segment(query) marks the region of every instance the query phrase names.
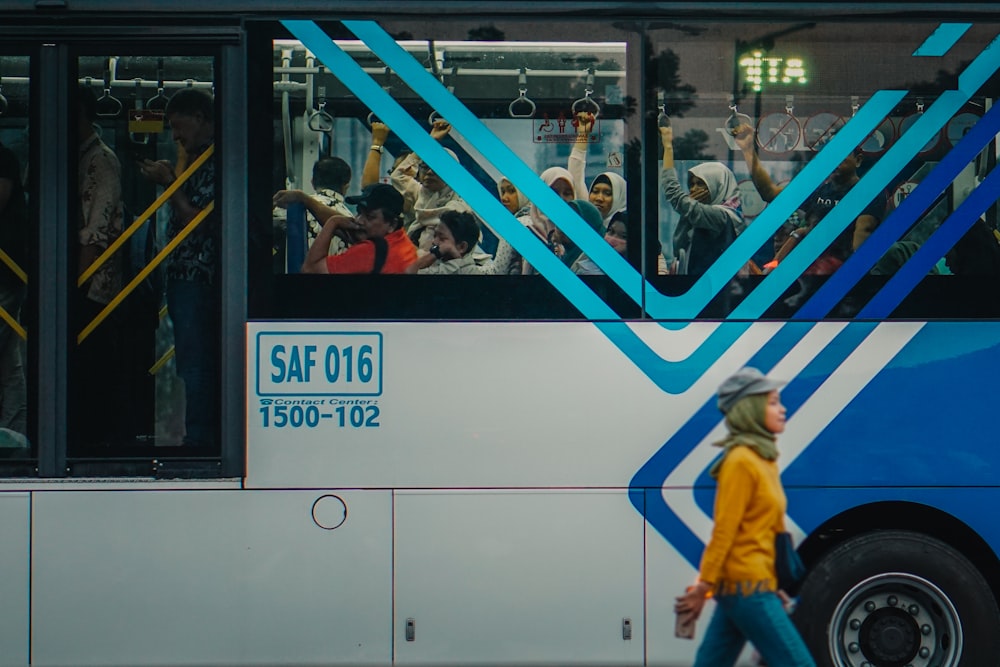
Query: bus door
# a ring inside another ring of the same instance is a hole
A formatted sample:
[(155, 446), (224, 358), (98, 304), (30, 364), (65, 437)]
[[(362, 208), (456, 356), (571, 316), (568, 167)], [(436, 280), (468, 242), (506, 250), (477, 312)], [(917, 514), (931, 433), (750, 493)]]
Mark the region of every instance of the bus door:
[[(75, 28), (69, 35), (51, 35), (51, 28), (18, 28), (22, 43), (6, 39), (0, 57), (0, 137), (4, 185), (22, 205), (0, 209), (4, 224), (0, 239), (2, 355), (3, 399), (0, 408), (0, 454), (5, 476), (90, 477), (110, 475), (215, 477), (240, 472), (242, 456), (231, 457), (236, 469), (222, 463), (225, 414), (233, 408), (223, 401), (222, 371), (230, 366), (222, 347), (224, 322), (242, 327), (244, 290), (229, 279), (223, 253), (241, 254), (241, 239), (226, 245), (221, 224), (223, 184), (219, 168), (223, 132), (245, 137), (245, 107), (240, 76), (225, 76), (227, 66), (238, 72), (240, 29), (223, 25), (199, 28), (157, 27)], [(230, 206), (242, 207), (242, 186), (233, 187)], [(232, 140), (228, 145), (240, 152), (246, 140)], [(241, 296), (226, 299), (227, 289)], [(7, 221), (25, 219), (19, 227)], [(231, 96), (225, 86), (240, 90)]]

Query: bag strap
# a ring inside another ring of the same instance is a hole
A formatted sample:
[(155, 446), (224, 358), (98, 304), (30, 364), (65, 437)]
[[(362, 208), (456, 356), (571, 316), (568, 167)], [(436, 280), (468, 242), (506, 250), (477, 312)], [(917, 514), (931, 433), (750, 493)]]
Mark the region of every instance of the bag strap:
[(372, 241), (375, 247), (375, 252), (373, 268), (371, 272), (372, 274), (376, 274), (380, 273), (386, 261), (388, 252), (388, 242), (382, 237), (374, 237), (368, 240)]

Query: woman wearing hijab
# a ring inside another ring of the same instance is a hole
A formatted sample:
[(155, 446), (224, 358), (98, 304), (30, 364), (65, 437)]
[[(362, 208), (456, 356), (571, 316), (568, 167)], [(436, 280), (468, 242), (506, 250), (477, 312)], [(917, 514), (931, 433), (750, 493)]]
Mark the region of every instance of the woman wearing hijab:
[[(517, 216), (519, 221), (538, 236), (545, 244), (552, 248), (554, 243), (555, 226), (543, 212), (525, 198), (521, 192), (506, 178), (501, 178), (498, 187), (501, 201), (506, 208)], [(495, 256), (491, 261), (480, 263), (483, 273), (489, 275), (506, 275), (533, 274), (534, 270), (509, 243), (501, 236)], [(540, 179), (567, 202), (574, 200), (574, 190), (571, 177), (567, 170), (559, 167), (552, 167), (542, 172)]]
[[(446, 211), (471, 212), (471, 208), (430, 166), (425, 163), (414, 153), (410, 153), (395, 168), (389, 178), (394, 187), (404, 195), (404, 200), (413, 200), (413, 204), (406, 228), (407, 234), (422, 253), (426, 253), (433, 244), (434, 229), (440, 220), (440, 215)], [(450, 132), (450, 126), (446, 121), (436, 120), (429, 134), (439, 142)], [(459, 161), (453, 150), (443, 148), (454, 160)]]
[[(556, 245), (555, 249), (560, 258), (576, 275), (604, 275), (597, 265), (585, 255), (582, 251), (562, 230), (557, 228), (553, 236)], [(568, 204), (588, 225), (599, 237), (604, 235), (604, 227), (600, 211), (587, 200), (574, 200)]]
[[(587, 190), (589, 202), (600, 211), (605, 229), (609, 226), (613, 217), (627, 208), (627, 181), (620, 175), (611, 171), (598, 174)], [(569, 157), (567, 167), (572, 176), (574, 188), (579, 197), (585, 190), (585, 174), (587, 150), (591, 128), (594, 121), (592, 115), (583, 113), (578, 115), (576, 120), (577, 136)]]
[(712, 535), (701, 559), (698, 582), (676, 600), (676, 613), (699, 615), (708, 596), (714, 596), (716, 608), (697, 653), (694, 667), (733, 667), (748, 639), (753, 644), (769, 667), (815, 667), (815, 663), (785, 610), (777, 589), (775, 566), (775, 540), (777, 533), (783, 532), (786, 502), (777, 461), (776, 436), (784, 431), (786, 410), (781, 403), (779, 389), (784, 383), (766, 377), (757, 369), (748, 367), (742, 369), (721, 384), (716, 402), (724, 415), (729, 436), (714, 445), (724, 448), (722, 455), (709, 471), (718, 483), (714, 507)]
[[(542, 241), (551, 248), (554, 248), (556, 227), (552, 221), (532, 202), (529, 206), (528, 216), (524, 216), (518, 219)], [(540, 179), (567, 203), (577, 198), (571, 175), (567, 169), (560, 167), (550, 167), (540, 174)], [(525, 261), (522, 268), (522, 273), (526, 275), (533, 275), (536, 271)]]
[(672, 128), (660, 128), (663, 151), (663, 163), (661, 175), (661, 186), (667, 199), (680, 216), (673, 238), (675, 255), (683, 251), (686, 258), (686, 271), (683, 265), (678, 272), (696, 276), (704, 273), (733, 241), (737, 232), (744, 225), (739, 193), (735, 177), (725, 165), (717, 162), (702, 163), (690, 169), (688, 175), (689, 194), (685, 194), (679, 182), (674, 160)]
[(511, 213), (517, 217), (527, 214), (529, 203), (527, 199), (519, 189), (509, 180), (505, 177), (501, 177), (497, 185), (498, 192), (500, 200), (504, 207)]

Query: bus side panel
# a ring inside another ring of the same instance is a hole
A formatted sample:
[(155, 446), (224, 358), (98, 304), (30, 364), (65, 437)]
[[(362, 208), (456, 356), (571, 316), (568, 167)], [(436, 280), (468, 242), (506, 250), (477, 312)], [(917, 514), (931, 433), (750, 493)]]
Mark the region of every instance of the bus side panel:
[[(395, 613), (395, 665), (641, 665), (644, 659), (642, 517), (631, 507), (624, 489), (616, 490), (460, 491), (401, 491), (396, 494)], [(413, 641), (406, 641), (407, 619), (412, 619)]]
[(271, 665), (388, 664), (391, 659), (391, 501), (389, 492), (185, 491), (71, 491), (35, 492), (33, 499), (32, 584), (32, 665)]
[(29, 644), (29, 581), (30, 497), (28, 493), (14, 492), (0, 494), (0, 534), (4, 535), (0, 543), (0, 572), (4, 573), (0, 579), (0, 665), (13, 667), (28, 664)]
[[(385, 488), (552, 487), (627, 487), (635, 472), (712, 393), (721, 378), (709, 377), (679, 396), (668, 396), (593, 324), (582, 322), (543, 323), (359, 323), (355, 322), (307, 323), (251, 322), (248, 326), (247, 483), (248, 487), (381, 487)], [(681, 332), (667, 331), (655, 323), (632, 324), (668, 353), (682, 355), (707, 338), (715, 325), (694, 323)], [(730, 347), (732, 354), (748, 356), (741, 340)], [(370, 362), (374, 370), (361, 379), (356, 372)], [(348, 362), (353, 362), (353, 381), (346, 381)], [(754, 328), (769, 332), (775, 327), (765, 323)]]

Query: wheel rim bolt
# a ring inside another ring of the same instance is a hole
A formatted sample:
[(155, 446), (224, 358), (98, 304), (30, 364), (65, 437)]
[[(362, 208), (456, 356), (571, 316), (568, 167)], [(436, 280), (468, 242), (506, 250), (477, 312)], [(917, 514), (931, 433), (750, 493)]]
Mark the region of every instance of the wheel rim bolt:
[(869, 601), (865, 603), (864, 607), (866, 611), (870, 613), (876, 610), (876, 605), (873, 601)]
[(852, 619), (849, 624), (849, 625), (851, 629), (856, 631), (860, 629), (861, 625), (861, 624), (860, 620), (856, 619)]
[(930, 655), (930, 651), (927, 647), (923, 647), (919, 650), (919, 654), (921, 658), (928, 658)]
[(848, 648), (849, 652), (853, 653), (857, 653), (860, 649), (859, 643), (853, 642), (848, 645)]
[(932, 630), (931, 626), (927, 624), (925, 624), (921, 626), (921, 633), (926, 636), (928, 636), (931, 634)]
[(895, 607), (898, 603), (898, 599), (895, 595), (890, 595), (887, 599), (887, 604), (890, 606)]
[(907, 609), (909, 613), (913, 616), (917, 616), (918, 615), (920, 610), (918, 606), (914, 604), (911, 604)]

